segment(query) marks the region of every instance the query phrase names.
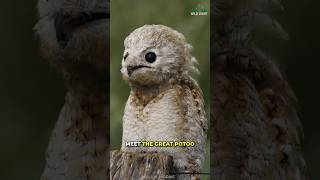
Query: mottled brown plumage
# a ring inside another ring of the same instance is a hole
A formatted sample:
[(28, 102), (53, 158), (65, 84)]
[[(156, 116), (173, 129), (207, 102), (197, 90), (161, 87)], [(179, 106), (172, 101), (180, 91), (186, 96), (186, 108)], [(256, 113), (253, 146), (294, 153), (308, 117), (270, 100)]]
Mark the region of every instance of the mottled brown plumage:
[(217, 0), (214, 15), (214, 42), (212, 105), (213, 147), (212, 151), (213, 163), (213, 178), (221, 180), (244, 179), (287, 180), (301, 180), (306, 179), (305, 172), (305, 163), (301, 151), (300, 138), (302, 134), (302, 128), (297, 113), (297, 101), (293, 92), (275, 64), (255, 45), (253, 35), (258, 29), (274, 33), (286, 39), (288, 37), (281, 27), (269, 14), (269, 10), (272, 5), (277, 5), (278, 1), (256, 0)]
[(67, 92), (65, 99), (65, 103), (61, 111), (57, 122), (52, 133), (46, 155), (46, 165), (41, 180), (100, 180), (107, 179), (108, 175), (109, 161), (107, 156), (109, 155), (108, 142), (109, 131), (108, 120), (108, 85), (108, 75), (109, 71), (108, 58), (108, 48), (109, 5), (106, 0), (39, 0), (38, 4), (39, 14), (39, 21), (35, 27), (36, 34), (41, 43), (41, 49), (44, 56), (50, 64), (54, 66), (64, 79)]

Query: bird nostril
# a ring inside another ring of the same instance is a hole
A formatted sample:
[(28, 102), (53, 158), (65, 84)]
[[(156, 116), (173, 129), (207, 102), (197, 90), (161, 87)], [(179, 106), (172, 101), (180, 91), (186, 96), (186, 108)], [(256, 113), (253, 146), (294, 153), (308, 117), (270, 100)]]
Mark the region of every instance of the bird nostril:
[(125, 60), (126, 60), (129, 54), (128, 55), (128, 51), (124, 56), (123, 58), (125, 62)]

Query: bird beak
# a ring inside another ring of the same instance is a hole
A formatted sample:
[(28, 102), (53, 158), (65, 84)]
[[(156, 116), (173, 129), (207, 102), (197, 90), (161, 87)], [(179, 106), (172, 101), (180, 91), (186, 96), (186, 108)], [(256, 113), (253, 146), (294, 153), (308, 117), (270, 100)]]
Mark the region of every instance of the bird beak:
[(130, 77), (135, 70), (142, 68), (151, 68), (151, 67), (143, 65), (138, 65), (134, 66), (128, 66), (127, 69), (128, 76)]

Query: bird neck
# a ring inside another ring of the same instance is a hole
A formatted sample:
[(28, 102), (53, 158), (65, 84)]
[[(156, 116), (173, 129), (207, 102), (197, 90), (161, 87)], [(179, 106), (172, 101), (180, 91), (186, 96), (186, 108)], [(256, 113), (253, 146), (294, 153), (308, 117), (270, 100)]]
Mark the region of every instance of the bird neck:
[(108, 81), (109, 79), (109, 67), (105, 66), (101, 67), (97, 67), (91, 64), (85, 63), (78, 63), (78, 64), (71, 66), (73, 65), (64, 65), (62, 70), (62, 74), (65, 82), (65, 85), (68, 91), (71, 91), (78, 94), (85, 93), (104, 94), (108, 93), (109, 85)]
[(165, 91), (171, 88), (175, 84), (171, 82), (164, 82), (164, 83), (153, 85), (143, 86), (139, 86), (131, 85), (131, 95), (135, 97), (139, 104), (146, 105), (160, 94)]

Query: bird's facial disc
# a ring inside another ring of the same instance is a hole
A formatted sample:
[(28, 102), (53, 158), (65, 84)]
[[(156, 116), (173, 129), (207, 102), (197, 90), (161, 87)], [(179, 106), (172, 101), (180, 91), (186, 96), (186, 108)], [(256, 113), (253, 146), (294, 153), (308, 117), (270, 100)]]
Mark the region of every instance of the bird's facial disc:
[(188, 61), (189, 49), (185, 47), (188, 45), (185, 41), (184, 35), (168, 27), (161, 25), (145, 25), (136, 29), (125, 38), (124, 45), (125, 48), (122, 63), (122, 69), (121, 71), (125, 80), (132, 84), (145, 85), (155, 85), (166, 82), (175, 77), (181, 75)]
[(158, 47), (148, 46), (141, 49), (133, 48), (129, 48), (125, 49), (122, 61), (122, 66), (121, 71), (124, 79), (130, 83), (138, 85), (148, 86), (149, 85), (156, 85), (164, 82), (169, 79), (169, 77), (177, 71), (176, 67), (173, 62), (176, 62), (178, 65), (179, 57), (173, 54), (177, 54), (172, 47), (170, 50), (170, 46), (166, 47)]
[(135, 55), (133, 51), (126, 50), (123, 57), (122, 63), (122, 67), (121, 71), (124, 79), (130, 82), (131, 83), (138, 84), (142, 85), (155, 84), (159, 83), (160, 79), (159, 80), (160, 75), (155, 64), (158, 59), (158, 56), (156, 51), (152, 50), (145, 51), (141, 53)]

